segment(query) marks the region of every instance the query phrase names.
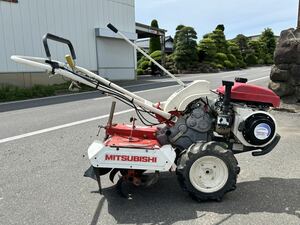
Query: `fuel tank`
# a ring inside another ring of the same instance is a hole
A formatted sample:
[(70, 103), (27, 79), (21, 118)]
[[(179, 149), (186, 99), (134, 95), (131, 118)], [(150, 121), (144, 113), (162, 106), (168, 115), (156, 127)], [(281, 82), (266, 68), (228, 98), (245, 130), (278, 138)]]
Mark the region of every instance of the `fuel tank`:
[[(274, 107), (279, 107), (280, 103), (280, 98), (273, 91), (263, 87), (246, 83), (239, 82), (235, 82), (233, 88), (232, 86), (231, 95), (231, 99), (234, 101), (238, 101), (249, 102), (266, 104), (270, 105)], [(218, 94), (224, 95), (225, 91), (225, 86), (220, 86), (217, 90)]]

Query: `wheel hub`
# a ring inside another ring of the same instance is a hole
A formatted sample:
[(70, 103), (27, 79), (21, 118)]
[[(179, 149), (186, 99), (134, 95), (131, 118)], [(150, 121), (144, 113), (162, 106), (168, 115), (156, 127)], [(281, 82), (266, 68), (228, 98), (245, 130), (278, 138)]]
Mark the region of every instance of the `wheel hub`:
[(213, 156), (205, 156), (196, 160), (191, 167), (189, 175), (190, 176), (190, 180), (193, 186), (198, 190), (202, 192), (209, 193), (215, 192), (221, 189), (226, 183), (228, 179), (228, 169), (225, 163), (220, 158)]

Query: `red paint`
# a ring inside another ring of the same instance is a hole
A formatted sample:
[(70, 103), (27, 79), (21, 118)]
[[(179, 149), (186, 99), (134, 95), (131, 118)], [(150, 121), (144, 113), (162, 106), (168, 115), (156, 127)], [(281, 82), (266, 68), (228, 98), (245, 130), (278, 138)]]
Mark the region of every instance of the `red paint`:
[[(231, 98), (234, 100), (245, 101), (255, 102), (271, 104), (274, 107), (279, 107), (280, 105), (280, 99), (273, 91), (263, 87), (258, 86), (245, 83), (243, 83), (235, 82), (233, 87), (232, 88)], [(224, 95), (225, 91), (225, 86), (220, 86), (217, 90), (217, 92), (223, 95)]]
[(135, 162), (141, 162), (156, 163), (157, 161), (157, 157), (139, 156), (120, 155), (115, 155), (107, 154), (105, 156), (105, 160), (108, 161), (118, 161)]
[(150, 149), (148, 150), (155, 149), (159, 149), (160, 147), (160, 145), (156, 139), (145, 139), (134, 137), (124, 136), (120, 136), (112, 135), (114, 136), (110, 136), (109, 138), (105, 143), (106, 146), (115, 147), (129, 148), (133, 148)]
[(157, 127), (151, 126), (147, 127), (137, 126), (136, 125), (134, 129), (132, 129), (132, 125), (120, 124), (115, 124), (110, 127), (107, 127), (106, 129), (106, 133), (109, 135), (125, 136), (128, 137), (130, 136), (142, 139), (155, 139), (156, 137)]

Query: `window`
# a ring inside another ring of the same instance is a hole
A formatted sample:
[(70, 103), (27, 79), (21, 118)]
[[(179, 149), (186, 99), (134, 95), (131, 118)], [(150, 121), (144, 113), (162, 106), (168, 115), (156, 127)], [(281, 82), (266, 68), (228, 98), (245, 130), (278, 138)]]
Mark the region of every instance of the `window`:
[(14, 3), (18, 3), (18, 0), (0, 0), (0, 1), (4, 1)]

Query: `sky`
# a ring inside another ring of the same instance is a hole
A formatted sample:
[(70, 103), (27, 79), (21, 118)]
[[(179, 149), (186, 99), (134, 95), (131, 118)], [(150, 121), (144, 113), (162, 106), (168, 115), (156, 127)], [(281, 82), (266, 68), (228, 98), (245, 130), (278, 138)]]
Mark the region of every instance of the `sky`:
[(234, 38), (237, 34), (252, 35), (260, 34), (267, 27), (272, 28), (275, 34), (279, 35), (281, 30), (297, 26), (297, 22), (298, 6), (299, 0), (211, 0), (135, 0), (136, 22), (138, 22), (150, 25), (152, 19), (157, 19), (161, 28), (168, 30), (168, 35), (174, 35), (176, 26), (180, 24), (194, 27), (198, 35), (198, 39), (201, 39), (203, 35), (210, 32), (219, 24), (225, 24), (225, 34), (227, 39)]

